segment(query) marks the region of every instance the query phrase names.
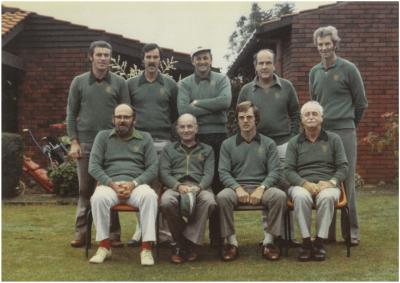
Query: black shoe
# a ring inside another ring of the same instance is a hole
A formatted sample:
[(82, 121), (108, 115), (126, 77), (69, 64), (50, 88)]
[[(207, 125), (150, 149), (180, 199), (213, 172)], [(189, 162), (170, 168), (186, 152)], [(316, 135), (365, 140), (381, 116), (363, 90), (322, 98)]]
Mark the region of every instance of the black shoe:
[(160, 242), (159, 246), (161, 247), (168, 248), (172, 248), (176, 247), (176, 242), (169, 240), (165, 240), (167, 241)]
[(300, 251), (298, 256), (298, 260), (303, 262), (310, 261), (312, 258), (312, 248), (310, 247), (304, 247), (304, 246), (300, 248)]
[(176, 246), (173, 248), (172, 249), (172, 253), (170, 259), (172, 263), (179, 264), (183, 263), (185, 260), (185, 251), (180, 248)]
[(139, 247), (141, 245), (141, 241), (137, 241), (137, 240), (132, 239), (127, 241), (127, 246), (130, 247)]
[(314, 247), (313, 245), (312, 256), (313, 260), (316, 261), (324, 261), (326, 257), (326, 251), (323, 246), (324, 245), (315, 245)]

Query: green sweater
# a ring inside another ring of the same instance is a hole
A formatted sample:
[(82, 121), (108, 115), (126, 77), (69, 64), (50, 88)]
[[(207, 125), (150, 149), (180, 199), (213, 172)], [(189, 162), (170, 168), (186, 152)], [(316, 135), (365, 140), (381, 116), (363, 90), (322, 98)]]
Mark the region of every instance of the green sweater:
[(355, 128), (355, 124), (360, 121), (363, 111), (368, 105), (362, 78), (356, 66), (352, 63), (344, 59), (337, 57), (336, 63), (332, 66), (325, 70), (321, 62), (311, 69), (309, 76), (309, 87), (311, 99), (319, 102), (324, 107), (324, 115), (323, 128), (327, 130)]
[(299, 101), (295, 89), (290, 81), (280, 78), (274, 74), (274, 83), (267, 89), (262, 88), (258, 83), (257, 78), (243, 86), (239, 94), (237, 102), (238, 104), (247, 100), (252, 102), (260, 111), (260, 121), (256, 128), (258, 132), (271, 138), (279, 145), (287, 142), (291, 137), (296, 135), (299, 131), (299, 122), (300, 118), (299, 113)]
[[(211, 71), (208, 79), (202, 80), (195, 74), (190, 75), (179, 82), (178, 101), (177, 103), (179, 114), (190, 113), (196, 117), (199, 127), (199, 134), (222, 133), (226, 133), (227, 112), (230, 106), (232, 96), (230, 82), (227, 76), (222, 74)], [(194, 105), (190, 104), (195, 100), (198, 102)]]
[(112, 119), (115, 107), (121, 103), (125, 103), (129, 104), (130, 102), (126, 81), (121, 77), (110, 72), (108, 72), (106, 76), (102, 81), (98, 82), (91, 72), (87, 72), (74, 78), (71, 84), (68, 97), (67, 112), (67, 130), (68, 136), (72, 139), (77, 139), (81, 142), (88, 143), (92, 143), (97, 133), (101, 130), (113, 128)]
[(318, 183), (321, 180), (329, 180), (333, 178), (339, 183), (345, 179), (348, 169), (348, 163), (341, 139), (338, 135), (332, 132), (321, 130), (320, 135), (315, 143), (312, 143), (306, 138), (304, 132), (294, 137), (289, 141), (286, 153), (285, 166), (285, 174), (288, 181), (293, 185), (301, 186), (306, 181)]
[(275, 142), (271, 139), (261, 134), (257, 134), (250, 143), (246, 143), (239, 133), (223, 141), (221, 148), (219, 163), (219, 171), (220, 179), (224, 186), (230, 188), (235, 189), (242, 184), (248, 185), (252, 184), (257, 185), (265, 185), (267, 189), (277, 184), (281, 176), (281, 172), (278, 154)]
[(111, 181), (131, 181), (135, 180), (138, 184), (148, 184), (157, 177), (158, 160), (151, 136), (147, 133), (135, 129), (130, 137), (126, 139), (121, 139), (116, 133), (114, 129), (100, 131), (94, 141), (89, 161), (89, 172), (101, 185), (106, 185)]
[(185, 180), (192, 180), (198, 184), (201, 189), (205, 189), (209, 188), (212, 182), (214, 173), (214, 153), (211, 147), (203, 143), (197, 143), (194, 147), (189, 149), (179, 142), (175, 142), (170, 144), (169, 144), (164, 148), (160, 158), (160, 164), (159, 173), (162, 183), (169, 188), (176, 189), (178, 185)]
[(153, 138), (171, 140), (172, 124), (177, 120), (177, 93), (178, 91), (176, 82), (167, 76), (159, 73), (155, 81), (151, 82), (147, 81), (144, 74), (130, 79), (127, 82), (132, 105), (136, 108), (137, 116), (135, 128), (149, 132)]

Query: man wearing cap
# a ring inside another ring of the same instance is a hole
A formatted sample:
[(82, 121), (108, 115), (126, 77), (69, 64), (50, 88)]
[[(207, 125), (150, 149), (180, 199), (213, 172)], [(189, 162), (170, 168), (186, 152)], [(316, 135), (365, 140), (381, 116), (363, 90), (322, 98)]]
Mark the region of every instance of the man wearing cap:
[(90, 259), (89, 263), (102, 263), (107, 259), (111, 259), (111, 246), (109, 232), (110, 223), (109, 219), (111, 207), (120, 203), (125, 203), (139, 208), (141, 212), (140, 217), (142, 229), (142, 243), (140, 257), (142, 265), (154, 265), (151, 243), (155, 241), (156, 237), (157, 195), (149, 185), (157, 176), (158, 162), (151, 135), (134, 128), (136, 114), (133, 108), (126, 103), (116, 106), (112, 121), (116, 128), (100, 131), (94, 141), (89, 163), (89, 172), (99, 184), (91, 198), (91, 204), (93, 216), (93, 221), (96, 227), (96, 241), (100, 242), (99, 247), (95, 255)]
[[(126, 81), (121, 77), (110, 72), (109, 67), (111, 59), (112, 49), (111, 45), (104, 41), (95, 41), (90, 44), (88, 55), (89, 60), (91, 63), (91, 70), (74, 78), (71, 84), (68, 96), (67, 113), (66, 121), (67, 123), (67, 133), (71, 140), (71, 146), (69, 154), (75, 161), (76, 159), (79, 183), (79, 195), (76, 213), (75, 230), (75, 239), (70, 243), (72, 247), (81, 247), (85, 245), (84, 241), (87, 227), (86, 218), (86, 211), (90, 204), (90, 198), (93, 193), (95, 186), (95, 180), (89, 175), (88, 170), (89, 159), (90, 153), (94, 139), (98, 131), (112, 128), (112, 117), (114, 109), (118, 104), (130, 102)], [(118, 214), (113, 213), (112, 225), (111, 230), (112, 230), (113, 246), (120, 246), (120, 228)]]
[(280, 256), (279, 246), (284, 229), (284, 217), (287, 205), (287, 200), (285, 192), (276, 187), (281, 175), (281, 169), (276, 145), (272, 139), (257, 132), (256, 128), (260, 115), (258, 109), (249, 100), (236, 105), (236, 116), (240, 132), (224, 141), (221, 147), (219, 170), (220, 176), (225, 188), (217, 196), (217, 202), (220, 213), (221, 229), (221, 235), (226, 241), (222, 257), (222, 261), (232, 261), (238, 257), (238, 246), (234, 226), (234, 209), (239, 203), (251, 205), (261, 205), (265, 207), (267, 218), (267, 240), (263, 246), (262, 256), (269, 260), (278, 260)]
[[(362, 119), (363, 113), (368, 105), (363, 82), (360, 72), (354, 64), (336, 55), (340, 40), (337, 29), (333, 26), (319, 27), (313, 34), (314, 45), (316, 46), (321, 57), (321, 62), (313, 67), (309, 74), (309, 87), (311, 99), (318, 101), (324, 108), (325, 115), (322, 127), (326, 130), (334, 132), (341, 137), (349, 164), (349, 172), (345, 181), (345, 186), (348, 199), (350, 218), (351, 244), (357, 246), (360, 240), (360, 235), (356, 202), (355, 177), (356, 171), (357, 149), (357, 136), (356, 129)], [(329, 240), (335, 241), (336, 230), (335, 225), (335, 216), (330, 231)], [(342, 236), (344, 237), (344, 228), (342, 225)]]
[[(278, 75), (274, 73), (275, 69), (274, 63), (275, 55), (273, 51), (269, 49), (262, 49), (253, 55), (253, 61), (256, 74), (254, 80), (243, 86), (239, 94), (237, 104), (247, 100), (252, 102), (260, 111), (260, 121), (257, 126), (257, 131), (262, 134), (267, 136), (274, 140), (277, 145), (278, 152), (282, 167), (285, 159), (286, 149), (289, 139), (294, 136), (299, 132), (299, 101), (295, 89), (290, 81), (279, 77)], [(266, 233), (267, 227), (265, 214), (263, 211), (263, 221), (265, 230), (264, 245), (267, 240)], [(294, 228), (290, 231), (294, 232)]]
[(160, 208), (167, 220), (174, 239), (177, 243), (172, 252), (171, 259), (173, 263), (180, 264), (185, 260), (192, 262), (196, 260), (198, 256), (198, 249), (202, 243), (206, 226), (207, 220), (216, 207), (214, 195), (210, 187), (213, 177), (214, 171), (214, 154), (212, 149), (209, 145), (196, 141), (196, 135), (198, 131), (196, 118), (190, 114), (183, 114), (178, 118), (176, 129), (180, 140), (170, 144), (165, 147), (161, 155), (160, 162), (160, 177), (162, 182), (168, 189), (163, 193)]
[[(226, 126), (227, 118), (227, 112), (231, 103), (231, 88), (229, 78), (225, 75), (215, 72), (211, 70), (212, 62), (212, 56), (210, 48), (198, 47), (191, 53), (192, 63), (195, 69), (193, 74), (185, 78), (179, 82), (178, 91), (178, 100), (177, 104), (179, 114), (189, 113), (196, 117), (199, 126), (198, 135), (199, 141), (209, 144), (213, 148), (215, 159), (218, 163), (221, 144), (227, 136), (227, 130)], [(219, 226), (217, 213), (214, 213), (210, 219), (210, 238), (212, 246), (219, 246), (221, 241), (219, 233)], [(214, 193), (217, 194), (222, 188), (218, 174), (218, 164), (216, 164), (212, 186)]]
[[(173, 125), (177, 118), (177, 94), (178, 90), (176, 82), (168, 76), (163, 74), (159, 71), (162, 53), (160, 47), (154, 43), (144, 44), (142, 51), (142, 58), (144, 67), (144, 71), (141, 75), (131, 78), (127, 81), (132, 106), (133, 105), (138, 113), (135, 128), (151, 133), (157, 153), (160, 153), (163, 148), (169, 143), (172, 137)], [(171, 242), (172, 238), (165, 221), (164, 217), (160, 214), (160, 242)], [(134, 246), (139, 244), (140, 238), (140, 227), (138, 222), (132, 240), (128, 241), (128, 246)]]

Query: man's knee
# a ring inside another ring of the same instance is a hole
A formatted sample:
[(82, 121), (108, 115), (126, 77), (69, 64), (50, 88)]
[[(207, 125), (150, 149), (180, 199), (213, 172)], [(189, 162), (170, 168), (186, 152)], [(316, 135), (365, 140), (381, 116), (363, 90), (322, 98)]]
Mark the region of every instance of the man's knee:
[(173, 196), (172, 194), (164, 193), (161, 199), (160, 208), (161, 212), (165, 214), (169, 214), (167, 213), (169, 212), (176, 209), (178, 206), (178, 199)]
[(226, 205), (228, 203), (232, 202), (232, 193), (234, 193), (234, 191), (228, 188), (229, 189), (225, 189), (218, 193), (216, 197), (216, 201), (217, 205), (221, 207), (222, 206)]

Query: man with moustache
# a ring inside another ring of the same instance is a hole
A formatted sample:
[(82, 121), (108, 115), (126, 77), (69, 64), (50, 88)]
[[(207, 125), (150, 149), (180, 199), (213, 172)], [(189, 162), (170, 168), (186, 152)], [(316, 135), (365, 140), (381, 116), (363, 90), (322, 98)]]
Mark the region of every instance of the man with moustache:
[[(85, 245), (86, 224), (86, 212), (90, 204), (89, 200), (94, 191), (95, 185), (95, 180), (88, 174), (88, 166), (90, 153), (94, 139), (98, 131), (112, 128), (112, 124), (111, 120), (114, 109), (118, 104), (130, 102), (127, 86), (125, 80), (109, 71), (109, 67), (111, 59), (112, 49), (111, 45), (104, 41), (95, 41), (90, 44), (88, 55), (89, 60), (91, 63), (91, 70), (74, 78), (71, 84), (68, 96), (67, 113), (66, 121), (67, 123), (67, 132), (71, 142), (71, 146), (69, 154), (75, 161), (76, 159), (79, 183), (79, 195), (76, 213), (75, 234), (75, 239), (70, 243), (72, 247), (81, 247)], [(120, 226), (117, 212), (113, 213), (111, 230), (112, 230), (113, 246), (121, 246), (120, 237)]]
[(139, 208), (141, 212), (140, 217), (142, 229), (142, 242), (140, 256), (142, 265), (154, 265), (151, 243), (156, 240), (156, 233), (155, 228), (157, 212), (157, 195), (149, 185), (157, 176), (158, 161), (152, 139), (148, 133), (140, 131), (134, 128), (136, 114), (133, 108), (126, 103), (116, 106), (113, 118), (114, 129), (100, 131), (94, 141), (89, 163), (89, 172), (99, 184), (96, 189), (91, 199), (91, 204), (94, 223), (96, 227), (96, 241), (100, 242), (98, 251), (88, 262), (93, 263), (101, 263), (111, 258), (111, 245), (109, 237), (110, 217), (110, 210), (112, 206), (121, 203), (125, 203)]
[(287, 200), (285, 192), (275, 187), (281, 176), (278, 153), (274, 141), (268, 137), (258, 133), (256, 128), (260, 115), (258, 109), (248, 100), (237, 105), (236, 112), (240, 132), (224, 141), (221, 147), (219, 170), (220, 176), (225, 188), (217, 196), (217, 203), (220, 211), (221, 231), (221, 236), (227, 240), (222, 256), (222, 261), (232, 261), (238, 257), (238, 243), (235, 232), (233, 215), (235, 207), (241, 204), (259, 205), (261, 203), (265, 208), (267, 219), (268, 242), (263, 245), (262, 257), (269, 260), (278, 260), (280, 256), (279, 243), (284, 230), (284, 217), (287, 206)]
[[(227, 118), (227, 112), (230, 106), (232, 96), (229, 78), (225, 75), (215, 72), (211, 70), (212, 62), (211, 48), (198, 47), (191, 53), (192, 63), (194, 67), (194, 73), (180, 81), (178, 89), (178, 101), (177, 103), (179, 114), (189, 113), (196, 117), (199, 128), (198, 135), (199, 141), (210, 145), (213, 149), (215, 156), (216, 163), (212, 187), (215, 195), (222, 189), (222, 185), (219, 180), (218, 171), (218, 163), (221, 144), (227, 136), (227, 130), (226, 126)], [(215, 212), (210, 219), (210, 225), (209, 227), (211, 246), (218, 247), (221, 245), (221, 238), (219, 234), (219, 229), (218, 216)]]
[[(322, 127), (337, 134), (341, 137), (349, 164), (349, 172), (345, 181), (345, 186), (348, 199), (350, 216), (351, 238), (351, 244), (356, 247), (359, 243), (360, 239), (359, 225), (356, 204), (355, 177), (357, 154), (357, 136), (356, 129), (362, 119), (363, 113), (368, 105), (362, 78), (358, 69), (353, 63), (336, 55), (340, 40), (337, 29), (333, 26), (319, 27), (313, 34), (314, 45), (316, 46), (321, 57), (321, 62), (313, 67), (309, 74), (309, 87), (311, 99), (318, 101), (324, 109), (324, 119)], [(335, 241), (336, 227), (335, 216), (330, 231), (329, 240)], [(342, 218), (342, 237), (345, 230), (343, 226), (344, 221)]]
[[(340, 190), (338, 186), (346, 177), (348, 167), (348, 163), (342, 142), (340, 138), (337, 134), (323, 130), (321, 126), (323, 121), (323, 109), (319, 103), (315, 101), (309, 101), (302, 106), (301, 111), (301, 119), (304, 130), (304, 132), (292, 138), (289, 142), (286, 154), (285, 173), (287, 178), (292, 186), (288, 191), (289, 195), (292, 199), (294, 204), (294, 214), (298, 221), (303, 242), (298, 258), (299, 261), (307, 261), (311, 260), (322, 261), (326, 259), (326, 252), (323, 245), (323, 240), (328, 237), (329, 227), (332, 221), (335, 209), (335, 205), (338, 201), (340, 196)], [(311, 242), (311, 217), (313, 202), (317, 211), (317, 234), (314, 242)]]
[[(144, 131), (149, 132), (152, 136), (157, 153), (159, 154), (166, 145), (170, 142), (172, 137), (173, 125), (177, 118), (178, 113), (176, 104), (177, 102), (177, 94), (178, 90), (176, 82), (171, 78), (166, 75), (162, 74), (159, 70), (162, 55), (161, 48), (155, 43), (144, 44), (142, 51), (142, 58), (144, 67), (144, 71), (141, 75), (131, 78), (127, 81), (132, 106), (133, 105), (138, 113), (135, 128)], [(160, 242), (171, 243), (172, 237), (165, 222), (164, 216), (161, 213), (160, 222)], [(137, 221), (136, 231), (130, 241), (128, 241), (128, 246), (134, 246), (139, 244), (140, 240), (140, 225)]]
[[(260, 111), (260, 121), (257, 126), (258, 132), (269, 137), (275, 141), (282, 167), (284, 162), (287, 144), (290, 138), (296, 135), (299, 131), (299, 101), (295, 89), (290, 81), (279, 77), (278, 75), (274, 73), (275, 68), (274, 64), (275, 56), (273, 51), (269, 49), (260, 49), (254, 56), (254, 65), (256, 76), (254, 80), (243, 86), (239, 94), (237, 104), (246, 101), (251, 101)], [(263, 211), (264, 236), (263, 245), (269, 241), (267, 231), (266, 215)], [(290, 230), (294, 233), (294, 228)]]
[(166, 146), (161, 154), (160, 163), (160, 176), (161, 180), (168, 188), (162, 195), (160, 208), (166, 217), (174, 239), (177, 243), (172, 252), (171, 259), (172, 262), (178, 264), (182, 263), (186, 260), (190, 262), (196, 261), (198, 257), (198, 250), (202, 243), (207, 221), (210, 216), (216, 207), (214, 195), (210, 186), (213, 178), (214, 170), (214, 154), (212, 149), (209, 145), (196, 141), (196, 135), (198, 130), (196, 118), (190, 114), (183, 114), (178, 118), (176, 129), (180, 140)]

